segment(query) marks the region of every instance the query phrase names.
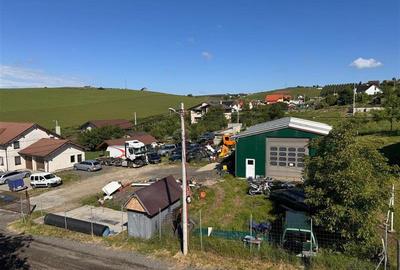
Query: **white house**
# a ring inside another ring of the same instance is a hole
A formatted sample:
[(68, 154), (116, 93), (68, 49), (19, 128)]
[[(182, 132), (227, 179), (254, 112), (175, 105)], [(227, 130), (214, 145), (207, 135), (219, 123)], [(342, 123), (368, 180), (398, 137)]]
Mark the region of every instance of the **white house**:
[(204, 102), (202, 103), (197, 105), (190, 108), (189, 107), (190, 114), (190, 118), (191, 124), (198, 123), (198, 122), (208, 111), (211, 105), (208, 103)]
[[(59, 145), (63, 142), (62, 146), (64, 147), (73, 143), (65, 140), (60, 140), (60, 136), (36, 124), (32, 123), (0, 122), (0, 171), (9, 171), (23, 169), (52, 171), (72, 167), (71, 162), (71, 157), (65, 157), (65, 151), (59, 151), (65, 148), (52, 148), (49, 146)], [(43, 150), (49, 149), (58, 150), (51, 152), (52, 156), (42, 156), (32, 151), (32, 149), (41, 150), (40, 147), (44, 147)], [(76, 146), (77, 151), (73, 151), (77, 161), (77, 155), (81, 154), (80, 158), (84, 161), (84, 152), (81, 146)], [(42, 144), (36, 145), (40, 140)], [(46, 141), (51, 142), (43, 144)]]
[(364, 84), (359, 84), (356, 88), (356, 93), (365, 93), (368, 95), (374, 95), (379, 94), (384, 92), (379, 88), (379, 83), (374, 81), (372, 81)]

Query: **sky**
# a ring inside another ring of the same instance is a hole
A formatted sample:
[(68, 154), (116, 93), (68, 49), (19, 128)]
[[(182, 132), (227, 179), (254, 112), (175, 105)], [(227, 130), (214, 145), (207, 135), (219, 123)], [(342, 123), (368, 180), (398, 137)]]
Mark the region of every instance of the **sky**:
[(152, 90), (178, 94), (196, 94), (252, 92), (301, 85), (319, 85), (389, 79), (400, 76), (400, 0), (337, 0), (333, 1), (313, 0), (283, 0), (269, 1), (237, 0), (233, 1), (213, 0), (192, 1), (112, 0), (41, 0), (0, 0), (0, 87), (82, 86), (87, 85), (107, 87), (139, 89), (145, 87)]

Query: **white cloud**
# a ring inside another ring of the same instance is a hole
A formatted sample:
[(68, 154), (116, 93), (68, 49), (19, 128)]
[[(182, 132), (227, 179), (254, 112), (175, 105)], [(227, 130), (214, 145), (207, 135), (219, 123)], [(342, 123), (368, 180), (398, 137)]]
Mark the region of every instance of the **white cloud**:
[(213, 58), (213, 54), (209, 53), (211, 52), (203, 51), (201, 54), (204, 59), (207, 60), (211, 60)]
[(373, 68), (375, 68), (383, 65), (382, 63), (372, 58), (369, 59), (365, 59), (361, 57), (359, 57), (350, 64), (350, 66), (352, 66), (358, 69)]
[(13, 87), (42, 87), (46, 86), (49, 87), (72, 86), (83, 86), (85, 83), (81, 80), (77, 78), (59, 75), (52, 75), (40, 70), (25, 68), (16, 66), (0, 65), (0, 88)]

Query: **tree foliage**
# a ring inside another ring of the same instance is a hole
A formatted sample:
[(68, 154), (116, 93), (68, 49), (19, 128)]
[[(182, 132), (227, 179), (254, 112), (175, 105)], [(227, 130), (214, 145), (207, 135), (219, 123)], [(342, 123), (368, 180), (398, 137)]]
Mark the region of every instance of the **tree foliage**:
[(340, 127), (331, 131), (329, 135), (313, 141), (310, 145), (311, 149), (315, 149), (315, 154), (307, 160), (305, 173), (306, 179), (305, 183), (306, 201), (310, 206), (316, 225), (322, 226), (326, 231), (340, 233), (341, 239), (336, 243), (338, 248), (357, 256), (370, 258), (379, 249), (379, 241), (378, 226), (384, 206), (387, 202), (389, 191), (389, 167), (386, 160), (375, 148), (357, 141), (355, 131), (350, 123), (345, 123)]
[(107, 127), (95, 128), (89, 131), (86, 131), (80, 134), (79, 135), (78, 139), (79, 143), (88, 148), (91, 150), (95, 150), (95, 148), (105, 140), (121, 138), (124, 134), (124, 129), (123, 131), (120, 127), (110, 126), (105, 126)]
[[(287, 110), (287, 103), (277, 103), (269, 105), (264, 105), (256, 106), (250, 110), (247, 104), (240, 113), (239, 117), (239, 121), (245, 126), (251, 126), (260, 123), (272, 120), (283, 117), (285, 110)], [(237, 115), (235, 112), (232, 116), (232, 122), (237, 122)]]
[(205, 115), (195, 124), (191, 124), (189, 134), (191, 139), (195, 140), (196, 139), (202, 134), (208, 131), (216, 131), (222, 129), (226, 127), (228, 122), (224, 114), (224, 109), (220, 106), (214, 106), (209, 108), (209, 110), (206, 115)]
[(391, 126), (389, 131), (393, 131), (393, 126), (394, 122), (400, 120), (400, 87), (396, 87), (396, 85), (394, 84), (384, 84), (383, 86), (382, 84), (383, 93), (383, 97), (384, 101), (383, 102), (384, 110), (380, 111), (375, 111), (374, 114), (374, 118), (377, 120), (381, 120), (385, 119), (390, 121)]

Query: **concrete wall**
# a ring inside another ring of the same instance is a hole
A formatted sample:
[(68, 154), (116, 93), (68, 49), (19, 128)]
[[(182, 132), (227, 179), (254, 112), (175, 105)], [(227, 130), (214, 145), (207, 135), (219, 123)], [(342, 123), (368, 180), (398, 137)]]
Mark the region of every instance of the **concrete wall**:
[[(78, 163), (78, 155), (81, 154), (82, 156), (82, 161), (86, 160), (85, 159), (85, 152), (82, 150), (73, 145), (67, 145), (57, 151), (45, 160), (48, 162), (47, 167), (45, 163), (45, 170), (48, 172), (53, 172), (70, 168), (72, 168), (75, 163)], [(71, 162), (71, 156), (74, 156), (74, 162)]]
[[(26, 167), (24, 158), (20, 156), (18, 152), (41, 139), (42, 138), (49, 138), (54, 136), (40, 129), (36, 128), (31, 131), (24, 136), (18, 139), (20, 146), (18, 149), (14, 149), (13, 143), (10, 144), (5, 148), (0, 149), (0, 157), (3, 157), (3, 164), (0, 168), (2, 170), (6, 170), (10, 171), (20, 169), (25, 169)], [(21, 157), (21, 165), (15, 165), (15, 159), (16, 155)]]
[(134, 237), (146, 239), (150, 239), (153, 235), (159, 231), (159, 222), (161, 218), (161, 225), (165, 222), (165, 218), (167, 215), (172, 213), (174, 209), (180, 207), (180, 201), (177, 201), (172, 205), (162, 211), (158, 214), (150, 218), (145, 214), (132, 211), (128, 211), (128, 235)]

